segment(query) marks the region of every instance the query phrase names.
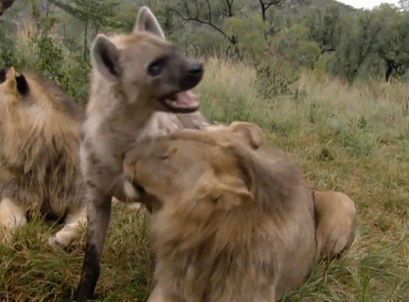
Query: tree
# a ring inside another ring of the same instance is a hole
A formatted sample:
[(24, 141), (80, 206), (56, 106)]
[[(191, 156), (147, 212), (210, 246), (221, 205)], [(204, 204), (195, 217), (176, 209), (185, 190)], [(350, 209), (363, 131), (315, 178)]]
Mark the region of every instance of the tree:
[(268, 44), (264, 34), (266, 31), (266, 24), (261, 18), (260, 14), (257, 13), (250, 17), (240, 17), (236, 16), (229, 18), (226, 22), (226, 32), (231, 36), (240, 37), (237, 42), (236, 46), (239, 53), (245, 53), (252, 59), (254, 63), (259, 62), (264, 55), (268, 48)]
[(79, 20), (83, 21), (84, 25), (84, 34), (83, 55), (85, 60), (88, 52), (88, 32), (90, 25), (94, 25), (97, 30), (102, 27), (119, 27), (122, 25), (120, 23), (114, 20), (115, 14), (115, 9), (120, 3), (115, 1), (109, 0), (72, 0), (69, 2), (64, 2), (60, 0), (48, 0), (66, 12)]
[(341, 11), (341, 7), (337, 4), (333, 4), (324, 10), (314, 7), (310, 9), (304, 17), (302, 22), (309, 30), (309, 38), (314, 41), (318, 43), (321, 49), (321, 53), (330, 52), (335, 51), (340, 43), (345, 21), (348, 17)]
[(235, 16), (236, 8), (234, 5), (235, 0), (179, 0), (170, 2), (166, 8), (173, 13), (184, 22), (194, 22), (208, 26), (216, 31), (229, 41), (232, 47), (237, 44), (237, 36), (228, 34), (225, 28), (224, 23), (225, 19)]
[(409, 11), (409, 0), (399, 0), (398, 2), (402, 10)]
[(3, 15), (4, 12), (11, 7), (14, 2), (14, 0), (0, 0), (0, 16)]
[(279, 6), (285, 2), (285, 0), (269, 0), (271, 1), (263, 0), (258, 0), (260, 5), (262, 19), (265, 23), (266, 21), (266, 13), (269, 8), (273, 6)]

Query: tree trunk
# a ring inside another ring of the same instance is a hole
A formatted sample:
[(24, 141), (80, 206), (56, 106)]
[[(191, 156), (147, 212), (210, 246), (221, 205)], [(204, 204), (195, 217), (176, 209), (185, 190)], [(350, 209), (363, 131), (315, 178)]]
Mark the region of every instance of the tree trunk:
[(262, 19), (265, 23), (266, 21), (266, 9), (265, 5), (261, 0), (260, 2), (262, 15)]
[(394, 69), (390, 66), (388, 66), (385, 74), (385, 78), (386, 82), (388, 82), (391, 74), (393, 70)]
[(85, 62), (87, 59), (87, 50), (88, 46), (87, 46), (88, 30), (88, 20), (85, 21), (84, 38), (84, 44), (83, 55)]

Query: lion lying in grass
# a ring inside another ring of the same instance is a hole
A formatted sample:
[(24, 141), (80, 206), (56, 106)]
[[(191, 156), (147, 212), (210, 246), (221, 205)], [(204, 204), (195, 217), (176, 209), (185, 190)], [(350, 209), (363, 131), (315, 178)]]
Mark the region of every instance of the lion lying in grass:
[(263, 141), (262, 131), (253, 124), (236, 122), (227, 127), (219, 126), (209, 127), (209, 131), (183, 130), (175, 134), (140, 144), (125, 156), (125, 174), (141, 192), (145, 192), (147, 202), (153, 202), (152, 228), (157, 259), (155, 271), (156, 285), (148, 302), (171, 301), (199, 302), (242, 301), (275, 301), (283, 292), (300, 284), (310, 272), (315, 262), (323, 257), (332, 258), (347, 249), (354, 239), (356, 214), (354, 202), (345, 195), (337, 192), (315, 192), (304, 185), (297, 167), (279, 153), (258, 149)]
[(17, 227), (26, 223), (28, 214), (39, 212), (43, 215), (63, 221), (63, 228), (50, 238), (48, 243), (66, 246), (82, 232), (81, 224), (85, 221), (85, 208), (81, 199), (81, 179), (78, 166), (78, 153), (81, 125), (84, 115), (83, 111), (52, 81), (31, 72), (17, 73), (13, 67), (5, 71), (0, 72), (0, 160), (1, 176), (0, 191), (1, 195), (0, 206), (0, 231), (6, 239), (10, 239), (13, 230)]

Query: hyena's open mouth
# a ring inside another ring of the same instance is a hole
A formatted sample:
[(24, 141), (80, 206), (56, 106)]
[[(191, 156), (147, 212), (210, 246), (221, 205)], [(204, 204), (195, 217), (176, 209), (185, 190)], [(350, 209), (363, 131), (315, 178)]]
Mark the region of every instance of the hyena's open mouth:
[(183, 60), (184, 67), (179, 79), (178, 87), (178, 91), (164, 96), (160, 101), (167, 109), (175, 113), (188, 113), (193, 112), (199, 109), (199, 97), (189, 90), (197, 86), (201, 81), (203, 77), (204, 72), (203, 65), (201, 62), (194, 60), (187, 61)]
[(167, 96), (161, 99), (161, 103), (168, 109), (174, 112), (179, 113), (188, 113), (193, 112), (198, 110), (200, 105), (199, 103), (199, 99), (197, 95), (190, 91), (184, 91), (178, 93)]

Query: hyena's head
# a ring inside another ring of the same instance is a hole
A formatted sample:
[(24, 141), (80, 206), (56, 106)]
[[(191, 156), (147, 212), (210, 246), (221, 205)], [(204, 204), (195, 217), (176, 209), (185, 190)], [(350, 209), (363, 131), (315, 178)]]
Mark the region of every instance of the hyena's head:
[(177, 112), (183, 113), (196, 111), (200, 105), (194, 94), (187, 90), (194, 88), (201, 80), (203, 75), (203, 64), (197, 61), (184, 59), (176, 50), (174, 46), (167, 41), (159, 24), (152, 12), (146, 7), (142, 7), (139, 12), (134, 30), (131, 34), (109, 37), (101, 34), (97, 36), (91, 51), (94, 69), (107, 81), (112, 85), (116, 85), (126, 98), (128, 103), (137, 103), (155, 110)]

